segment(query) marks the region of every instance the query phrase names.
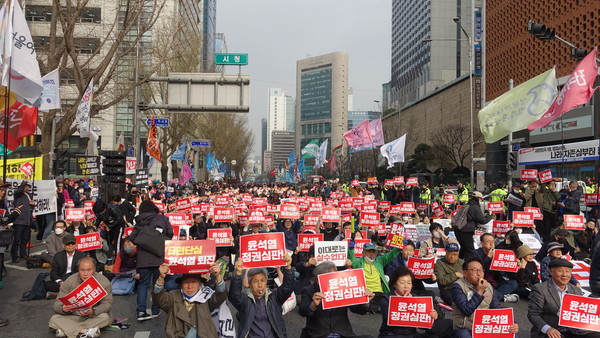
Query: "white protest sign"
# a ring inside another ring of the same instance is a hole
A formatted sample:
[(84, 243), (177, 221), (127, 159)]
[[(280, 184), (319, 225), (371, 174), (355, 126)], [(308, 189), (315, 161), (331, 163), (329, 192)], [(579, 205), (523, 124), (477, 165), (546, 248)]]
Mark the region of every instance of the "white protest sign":
[(333, 262), (337, 266), (344, 266), (347, 258), (348, 246), (347, 241), (314, 241), (315, 254), (315, 258), (318, 264), (325, 261), (329, 261)]
[[(57, 212), (56, 191), (56, 184), (54, 180), (38, 180), (36, 181), (27, 181), (33, 185), (30, 191), (33, 198), (36, 202), (36, 206), (33, 212), (33, 216)], [(14, 195), (22, 180), (18, 179), (13, 179), (7, 178), (5, 181), (11, 185), (7, 190), (6, 197), (8, 204), (8, 209), (11, 210), (14, 208)]]

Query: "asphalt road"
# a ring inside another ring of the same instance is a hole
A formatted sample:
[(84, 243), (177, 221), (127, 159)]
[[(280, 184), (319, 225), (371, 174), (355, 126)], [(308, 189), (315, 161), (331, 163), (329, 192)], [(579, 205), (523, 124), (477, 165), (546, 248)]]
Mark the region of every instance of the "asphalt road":
[[(22, 294), (30, 289), (37, 274), (43, 272), (48, 272), (49, 269), (26, 270), (24, 260), (18, 264), (7, 263), (8, 275), (4, 280), (4, 287), (0, 291), (0, 318), (10, 319), (9, 325), (0, 328), (0, 337), (6, 338), (13, 337), (55, 337), (48, 329), (48, 320), (53, 314), (51, 307), (53, 300), (41, 300), (25, 302), (20, 301)], [(143, 322), (137, 322), (135, 310), (136, 306), (135, 294), (129, 296), (114, 296), (113, 313), (114, 318), (129, 318), (125, 323), (132, 325), (129, 329), (116, 331), (102, 330), (102, 337), (164, 337), (165, 315)], [(357, 335), (370, 335), (376, 338), (381, 322), (381, 315), (368, 314), (363, 316), (350, 313), (350, 320)], [(527, 301), (522, 300), (517, 303), (504, 305), (508, 307), (513, 307), (516, 320), (520, 327), (521, 337), (529, 337), (530, 324), (526, 317), (527, 309)], [(298, 314), (297, 308), (285, 316), (288, 338), (299, 337), (306, 320)], [(32, 252), (41, 251), (42, 246), (33, 247)], [(230, 307), (235, 318), (235, 309), (230, 305)], [(451, 314), (447, 313), (445, 318), (451, 318)]]

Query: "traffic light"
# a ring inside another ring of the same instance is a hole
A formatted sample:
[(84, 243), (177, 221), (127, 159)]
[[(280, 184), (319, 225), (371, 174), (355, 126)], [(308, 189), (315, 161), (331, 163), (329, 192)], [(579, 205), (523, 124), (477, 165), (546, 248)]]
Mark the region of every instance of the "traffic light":
[(507, 165), (508, 171), (512, 171), (516, 170), (517, 166), (517, 152), (513, 151), (510, 151), (508, 155), (508, 161)]
[(555, 33), (554, 29), (552, 29), (542, 24), (536, 23), (533, 21), (529, 21), (527, 29), (529, 33), (540, 40), (545, 41), (550, 41), (555, 39)]
[(101, 193), (100, 199), (110, 203), (110, 199), (117, 194), (125, 198), (125, 185), (126, 163), (126, 151), (104, 151), (100, 154), (104, 157), (102, 163), (102, 177), (100, 193)]
[(581, 60), (587, 56), (588, 52), (587, 50), (574, 47), (572, 47), (571, 50), (571, 56), (577, 60)]

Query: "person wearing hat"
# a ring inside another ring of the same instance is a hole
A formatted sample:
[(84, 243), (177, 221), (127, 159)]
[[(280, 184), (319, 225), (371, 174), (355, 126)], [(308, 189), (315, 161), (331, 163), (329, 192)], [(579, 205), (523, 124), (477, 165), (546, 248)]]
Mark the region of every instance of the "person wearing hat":
[(65, 234), (62, 238), (63, 248), (64, 250), (58, 252), (54, 255), (50, 275), (50, 280), (44, 282), (45, 288), (48, 293), (46, 298), (52, 298), (59, 290), (63, 282), (72, 274), (78, 271), (77, 266), (79, 260), (87, 256), (84, 252), (76, 250), (76, 237), (70, 234)]
[[(562, 256), (567, 253), (563, 245), (557, 242), (550, 242), (548, 245), (548, 255), (541, 260), (540, 265), (540, 273), (542, 282), (549, 280), (551, 277), (550, 270), (549, 265), (550, 267), (551, 262), (557, 259), (561, 259)], [(571, 283), (576, 286), (580, 287), (580, 284), (574, 276), (571, 276)]]
[(478, 191), (474, 191), (468, 203), (469, 208), (467, 212), (467, 223), (463, 229), (454, 229), (455, 235), (460, 245), (461, 250), (459, 256), (464, 259), (468, 255), (472, 253), (475, 249), (473, 239), (476, 228), (480, 225), (487, 224), (491, 218), (489, 215), (485, 216), (484, 215), (481, 209), (481, 203), (483, 203), (483, 197), (482, 193)]
[(31, 188), (31, 184), (24, 180), (23, 180), (15, 192), (14, 199), (14, 207), (21, 207), (21, 213), (14, 221), (12, 226), (14, 230), (13, 244), (11, 246), (12, 263), (18, 263), (20, 258), (27, 258), (27, 244), (30, 240), (31, 234), (31, 227), (33, 218), (32, 213), (36, 203), (33, 199), (30, 193)]
[[(538, 262), (548, 255), (549, 252), (548, 247), (549, 243), (556, 242), (564, 246), (564, 253), (570, 254), (574, 259), (578, 258), (580, 250), (576, 247), (574, 236), (572, 231), (564, 229), (565, 223), (561, 219), (561, 227), (556, 229), (551, 232), (551, 237), (549, 241), (544, 242), (541, 248), (536, 255), (535, 258)], [(582, 260), (585, 257), (581, 257)]]
[(154, 286), (152, 297), (153, 304), (158, 305), (167, 315), (165, 330), (165, 337), (198, 337), (219, 338), (218, 331), (212, 320), (211, 313), (225, 302), (227, 295), (227, 289), (220, 273), (221, 268), (218, 263), (212, 263), (209, 270), (216, 284), (215, 290), (204, 285), (202, 274), (183, 274), (178, 280), (181, 289), (165, 291), (165, 278), (169, 271), (168, 264), (162, 264), (159, 268), (159, 276)]
[(354, 256), (354, 249), (349, 249), (347, 262), (345, 266), (357, 269), (363, 268), (366, 282), (366, 288), (376, 295), (370, 300), (369, 304), (371, 312), (375, 313), (379, 312), (379, 303), (382, 296), (390, 291), (384, 271), (384, 268), (397, 257), (399, 256), (402, 251), (398, 248), (394, 248), (389, 252), (383, 255), (378, 256), (378, 252), (376, 246), (372, 243), (365, 243), (363, 246), (363, 257), (358, 258)]
[(452, 305), (451, 290), (452, 284), (460, 278), (463, 278), (463, 268), (464, 260), (460, 259), (459, 256), (460, 247), (457, 243), (451, 242), (446, 245), (445, 249), (446, 253), (445, 257), (437, 260), (434, 269), (434, 274), (436, 275), (440, 296), (445, 303), (449, 305)]
[(517, 257), (519, 261), (519, 268), (516, 274), (515, 278), (518, 284), (518, 286), (515, 292), (521, 298), (528, 299), (533, 285), (540, 283), (538, 270), (534, 261), (533, 261), (535, 253), (528, 245), (521, 245), (517, 250)]
[(551, 278), (539, 284), (534, 285), (531, 292), (527, 316), (532, 325), (530, 337), (535, 338), (549, 337), (554, 338), (581, 336), (591, 335), (597, 337), (598, 333), (580, 330), (572, 329), (559, 325), (559, 319), (558, 315), (561, 307), (562, 299), (565, 294), (582, 295), (581, 289), (571, 284), (573, 263), (559, 257), (549, 264)]

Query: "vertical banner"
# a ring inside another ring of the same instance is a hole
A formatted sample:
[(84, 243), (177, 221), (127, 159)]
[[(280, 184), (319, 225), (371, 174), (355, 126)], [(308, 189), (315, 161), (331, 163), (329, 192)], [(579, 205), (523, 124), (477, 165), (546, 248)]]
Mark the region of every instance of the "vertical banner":
[(405, 231), (404, 226), (399, 223), (392, 223), (390, 233), (386, 237), (386, 246), (396, 248), (402, 249), (404, 247)]

